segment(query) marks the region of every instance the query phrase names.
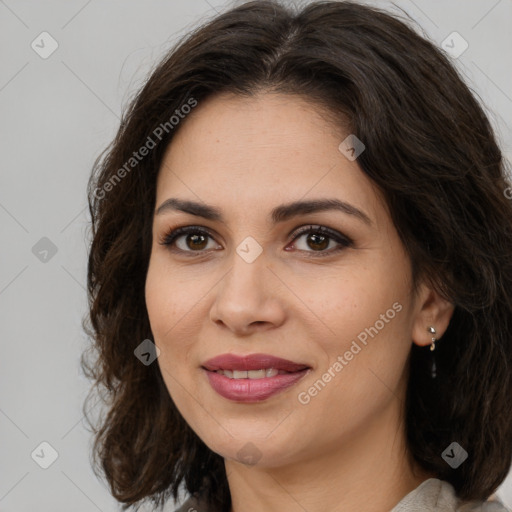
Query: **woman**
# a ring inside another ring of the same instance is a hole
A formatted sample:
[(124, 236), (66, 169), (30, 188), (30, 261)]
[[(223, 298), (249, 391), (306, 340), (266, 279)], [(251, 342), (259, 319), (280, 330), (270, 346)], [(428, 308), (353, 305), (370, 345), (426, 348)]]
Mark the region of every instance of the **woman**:
[(315, 2), (298, 12), (272, 1), (256, 1), (233, 8), (191, 34), (158, 65), (127, 111), (115, 140), (95, 166), (88, 190), (93, 231), (88, 270), (90, 324), (83, 323), (94, 341), (96, 361), (83, 361), (84, 370), (107, 395), (108, 414), (95, 431), (95, 459), (124, 509), (149, 501), (160, 506), (184, 489), (187, 499), (179, 511), (324, 511), (507, 510), (498, 501), (486, 501), (508, 474), (512, 453), (511, 377), (512, 355), (512, 204), (506, 195), (505, 164), (489, 121), (445, 55), (402, 22), (380, 10), (348, 2)]

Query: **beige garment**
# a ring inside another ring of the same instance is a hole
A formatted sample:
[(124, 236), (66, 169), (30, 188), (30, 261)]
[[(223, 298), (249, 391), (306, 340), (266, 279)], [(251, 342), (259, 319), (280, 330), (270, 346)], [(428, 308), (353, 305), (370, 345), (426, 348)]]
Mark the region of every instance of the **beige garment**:
[(458, 499), (455, 493), (453, 486), (448, 482), (433, 478), (430, 478), (422, 483), (415, 489), (405, 496), (390, 512), (424, 512), (428, 511), (451, 512), (510, 512), (500, 501), (477, 501), (463, 502)]
[[(422, 483), (415, 489), (406, 495), (390, 512), (491, 512), (512, 512), (499, 501), (482, 501), (461, 502), (457, 497), (453, 487), (450, 483), (433, 478), (430, 478)], [(174, 512), (209, 512), (207, 508), (195, 499), (190, 497)]]

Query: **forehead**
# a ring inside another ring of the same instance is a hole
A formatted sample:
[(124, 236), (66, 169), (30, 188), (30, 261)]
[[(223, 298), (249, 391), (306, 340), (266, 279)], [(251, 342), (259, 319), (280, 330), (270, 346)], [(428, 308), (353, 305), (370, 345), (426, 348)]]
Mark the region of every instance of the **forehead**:
[[(249, 97), (226, 93), (211, 96), (201, 101), (182, 123), (172, 142), (170, 147), (183, 144), (190, 148), (203, 144), (208, 144), (210, 148), (222, 152), (224, 157), (231, 148), (238, 148), (244, 145), (249, 149), (258, 145), (260, 151), (265, 148), (286, 151), (303, 149), (302, 153), (310, 152), (320, 145), (327, 134), (337, 140), (344, 134), (343, 127), (334, 124), (332, 114), (330, 122), (324, 107), (306, 100), (304, 97), (290, 94), (262, 93)], [(266, 151), (265, 157), (272, 151)]]
[(378, 217), (383, 202), (374, 184), (361, 170), (356, 161), (349, 161), (337, 147), (350, 134), (329, 120), (319, 106), (299, 96), (268, 93), (246, 98), (225, 93), (202, 101), (182, 123), (165, 153), (158, 176), (157, 205), (170, 194), (207, 202), (221, 202), (233, 205), (245, 202), (254, 212), (258, 205), (297, 200), (305, 196), (318, 197), (337, 196), (341, 199), (362, 205), (370, 216)]

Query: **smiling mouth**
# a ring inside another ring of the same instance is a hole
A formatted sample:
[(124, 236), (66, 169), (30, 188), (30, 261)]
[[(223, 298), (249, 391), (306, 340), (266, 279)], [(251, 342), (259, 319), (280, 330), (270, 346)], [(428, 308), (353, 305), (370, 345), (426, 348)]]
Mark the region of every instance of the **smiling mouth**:
[(290, 372), (274, 368), (266, 368), (268, 369), (252, 370), (245, 371), (243, 370), (233, 370), (221, 369), (213, 371), (218, 374), (223, 375), (231, 379), (254, 379), (254, 380), (272, 377), (279, 375), (294, 373), (298, 372)]
[(312, 368), (306, 367), (300, 370), (292, 371), (279, 370), (275, 368), (269, 368), (257, 370), (209, 370), (203, 367), (203, 370), (212, 389), (218, 394), (224, 398), (234, 402), (253, 403), (264, 401), (292, 387), (305, 377)]
[(211, 388), (218, 394), (224, 398), (234, 402), (243, 402), (247, 403), (264, 401), (280, 393), (293, 386), (305, 377), (313, 369), (308, 365), (302, 362), (294, 361), (269, 354), (254, 353), (250, 354), (243, 354), (225, 353), (212, 358), (204, 362), (201, 367)]

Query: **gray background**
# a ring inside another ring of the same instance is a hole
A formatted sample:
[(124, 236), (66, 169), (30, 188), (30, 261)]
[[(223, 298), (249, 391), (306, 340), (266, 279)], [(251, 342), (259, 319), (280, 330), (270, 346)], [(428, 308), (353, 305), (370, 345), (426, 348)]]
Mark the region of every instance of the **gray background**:
[[(3, 263), (0, 267), (0, 300), (2, 345), (0, 399), (0, 512), (114, 511), (119, 509), (104, 483), (97, 480), (90, 467), (89, 454), (90, 436), (84, 426), (81, 407), (90, 384), (80, 372), (79, 357), (86, 343), (80, 321), (86, 309), (85, 278), (88, 237), (85, 187), (94, 159), (116, 133), (122, 106), (140, 85), (149, 69), (178, 37), (200, 22), (227, 8), (230, 3), (210, 0), (148, 1), (61, 0), (55, 1), (0, 0), (0, 46), (3, 52), (0, 73), (0, 123), (1, 157), (0, 218)], [(455, 30), (470, 44), (461, 56), (453, 59), (473, 89), (482, 99), (508, 158), (512, 160), (512, 31), (512, 0), (406, 0), (394, 2), (411, 15), (438, 46)], [(58, 452), (58, 457), (48, 469), (42, 469), (31, 456), (35, 449), (42, 461), (50, 452), (39, 446), (45, 440)], [(30, 46), (34, 40), (40, 52), (51, 50), (50, 40), (38, 36), (46, 30), (58, 44), (56, 52), (44, 59)], [(512, 475), (498, 492), (508, 507), (512, 507)], [(397, 11), (389, 1), (366, 2)]]

